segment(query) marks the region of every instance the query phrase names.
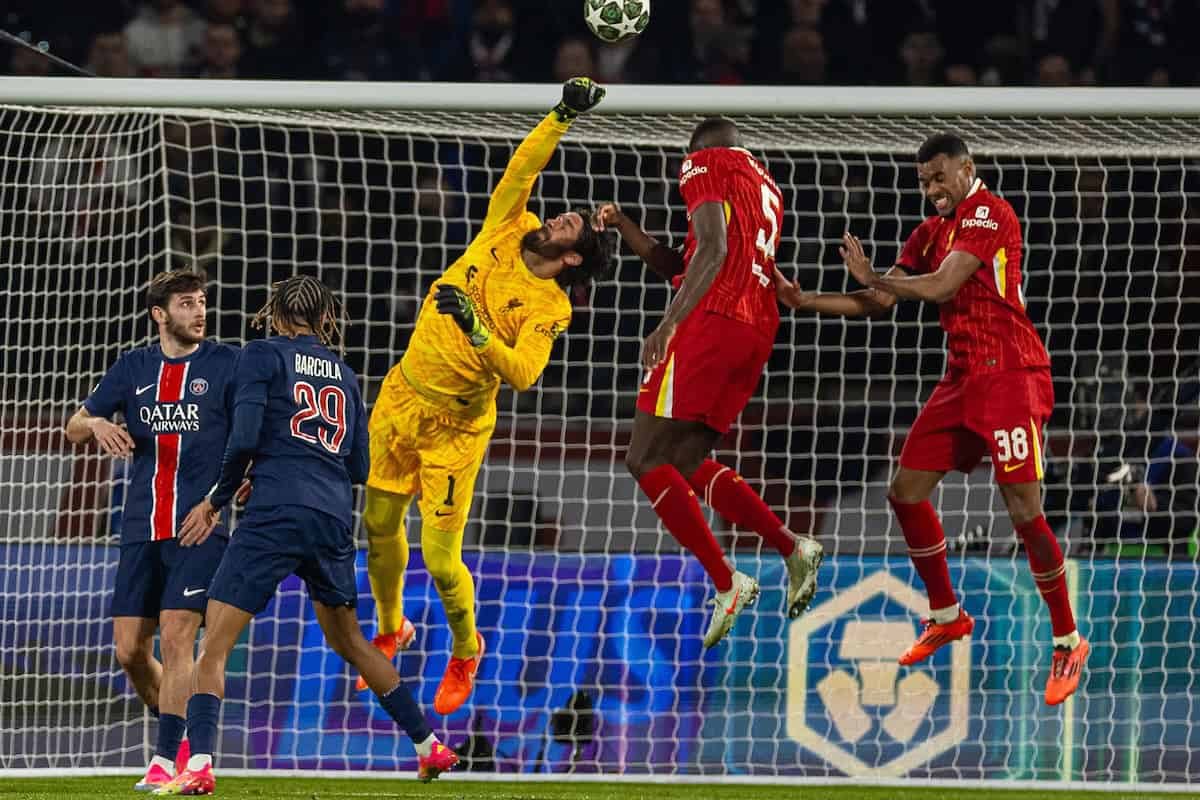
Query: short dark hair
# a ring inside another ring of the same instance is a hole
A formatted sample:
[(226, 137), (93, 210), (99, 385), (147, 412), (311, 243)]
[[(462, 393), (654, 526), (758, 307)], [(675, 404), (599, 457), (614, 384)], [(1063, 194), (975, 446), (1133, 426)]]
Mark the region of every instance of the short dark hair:
[(957, 135), (947, 132), (930, 135), (919, 148), (916, 155), (917, 164), (925, 163), (940, 155), (945, 155), (949, 157), (969, 157), (970, 153), (965, 141)]
[(688, 152), (694, 152), (705, 147), (718, 146), (737, 146), (740, 140), (737, 125), (730, 118), (717, 116), (706, 118), (695, 127), (689, 141)]
[(196, 292), (206, 290), (207, 278), (206, 273), (201, 270), (189, 269), (181, 269), (158, 274), (152, 278), (148, 285), (146, 293), (146, 301), (148, 310), (158, 307), (166, 309), (172, 295)]
[(559, 274), (558, 281), (564, 287), (587, 284), (594, 281), (608, 279), (615, 269), (615, 257), (616, 246), (614, 231), (597, 231), (591, 224), (592, 212), (586, 209), (574, 209), (582, 218), (582, 228), (578, 237), (570, 249), (579, 254), (582, 260), (579, 265), (562, 270)]
[(343, 339), (339, 321), (340, 306), (333, 292), (317, 278), (307, 275), (297, 275), (275, 283), (268, 301), (256, 314), (252, 321), (252, 327), (261, 328), (277, 319), (309, 328), (326, 347), (341, 349)]

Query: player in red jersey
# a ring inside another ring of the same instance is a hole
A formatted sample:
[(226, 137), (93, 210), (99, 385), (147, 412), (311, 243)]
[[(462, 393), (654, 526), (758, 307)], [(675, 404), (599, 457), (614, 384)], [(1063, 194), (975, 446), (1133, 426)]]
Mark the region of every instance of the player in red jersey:
[(850, 294), (808, 294), (780, 277), (780, 300), (790, 307), (848, 316), (871, 315), (889, 309), (899, 298), (938, 302), (949, 351), (947, 372), (925, 404), (906, 439), (888, 497), (930, 599), (931, 616), (918, 640), (899, 659), (905, 665), (923, 661), (941, 646), (970, 634), (975, 622), (958, 604), (948, 573), (944, 532), (929, 497), (948, 470), (971, 471), (986, 454), (990, 454), (997, 482), (1014, 525), (1025, 546), (1036, 583), (1051, 613), (1054, 652), (1044, 700), (1055, 706), (1075, 691), (1090, 648), (1076, 629), (1067, 588), (1063, 555), (1042, 511), (1043, 429), (1054, 407), (1048, 353), (1025, 311), (1021, 283), (1022, 239), (1019, 222), (1010, 204), (990, 192), (978, 177), (966, 144), (957, 135), (937, 134), (926, 140), (917, 153), (918, 182), (936, 211), (910, 235), (895, 266), (882, 276), (874, 272), (858, 238), (846, 232), (841, 253), (849, 272), (868, 289)]
[(695, 128), (679, 178), (680, 192), (688, 207), (689, 232), (682, 252), (663, 246), (610, 204), (597, 212), (600, 224), (614, 226), (649, 268), (669, 279), (679, 290), (659, 326), (644, 342), (642, 361), (646, 374), (640, 393), (626, 464), (671, 534), (700, 560), (716, 587), (715, 607), (703, 643), (711, 648), (725, 636), (744, 607), (755, 600), (760, 589), (755, 578), (735, 570), (714, 537), (697, 500), (697, 494), (730, 522), (757, 532), (784, 557), (789, 576), (789, 616), (798, 617), (812, 599), (823, 549), (812, 537), (796, 537), (737, 473), (709, 456), (753, 394), (772, 349), (779, 322), (774, 266), (782, 213), (782, 196), (772, 177), (749, 152), (741, 148), (736, 124), (725, 118), (709, 118)]

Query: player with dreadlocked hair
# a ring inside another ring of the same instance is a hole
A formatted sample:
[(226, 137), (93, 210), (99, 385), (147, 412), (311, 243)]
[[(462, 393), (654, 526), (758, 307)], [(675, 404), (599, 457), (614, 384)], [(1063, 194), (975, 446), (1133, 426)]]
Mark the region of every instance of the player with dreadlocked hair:
[(273, 284), (273, 293), (251, 321), (255, 329), (271, 328), (282, 333), (287, 329), (306, 328), (327, 348), (342, 353), (343, 338), (339, 322), (340, 304), (331, 290), (313, 276), (299, 275)]
[(253, 319), (257, 328), (268, 324), (278, 335), (246, 344), (236, 365), (233, 423), (216, 487), (190, 512), (181, 529), (181, 542), (203, 541), (215, 514), (230, 501), (249, 463), (254, 488), (228, 552), (212, 580), (206, 612), (207, 628), (196, 663), (187, 720), (192, 755), (186, 769), (159, 792), (166, 794), (211, 794), (215, 786), (212, 764), (227, 659), (245, 626), (267, 605), (283, 578), (292, 573), (305, 580), (320, 625), (330, 647), (359, 671), (388, 714), (409, 734), (419, 755), (419, 777), (427, 782), (453, 766), (459, 758), (437, 740), (413, 697), (403, 685), (391, 662), (365, 640), (356, 617), (355, 545), (352, 535), (352, 485), (366, 482), (370, 466), (367, 418), (356, 374), (330, 348), (341, 341), (337, 298), (315, 278), (299, 275), (276, 284), (271, 297)]

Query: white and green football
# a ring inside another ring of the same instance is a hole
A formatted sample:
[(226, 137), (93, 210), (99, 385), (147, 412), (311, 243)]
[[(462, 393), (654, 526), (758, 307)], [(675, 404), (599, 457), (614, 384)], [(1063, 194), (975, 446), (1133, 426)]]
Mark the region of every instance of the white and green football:
[(626, 40), (642, 33), (648, 25), (650, 16), (650, 0), (584, 0), (585, 20), (591, 32), (604, 42), (614, 43)]

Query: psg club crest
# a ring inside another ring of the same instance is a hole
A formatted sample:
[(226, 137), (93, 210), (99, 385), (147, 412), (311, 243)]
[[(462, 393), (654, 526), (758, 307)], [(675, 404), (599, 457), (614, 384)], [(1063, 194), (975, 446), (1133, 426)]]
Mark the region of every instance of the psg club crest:
[(787, 732), (792, 739), (848, 776), (899, 777), (923, 766), (968, 737), (971, 648), (969, 638), (951, 645), (949, 663), (926, 664), (914, 669), (902, 669), (896, 659), (915, 636), (914, 618), (928, 613), (928, 602), (912, 587), (885, 571), (878, 571), (843, 589), (790, 625)]
[(195, 378), (189, 384), (189, 390), (192, 395), (198, 396), (203, 395), (208, 391), (209, 385), (207, 380), (203, 378)]

